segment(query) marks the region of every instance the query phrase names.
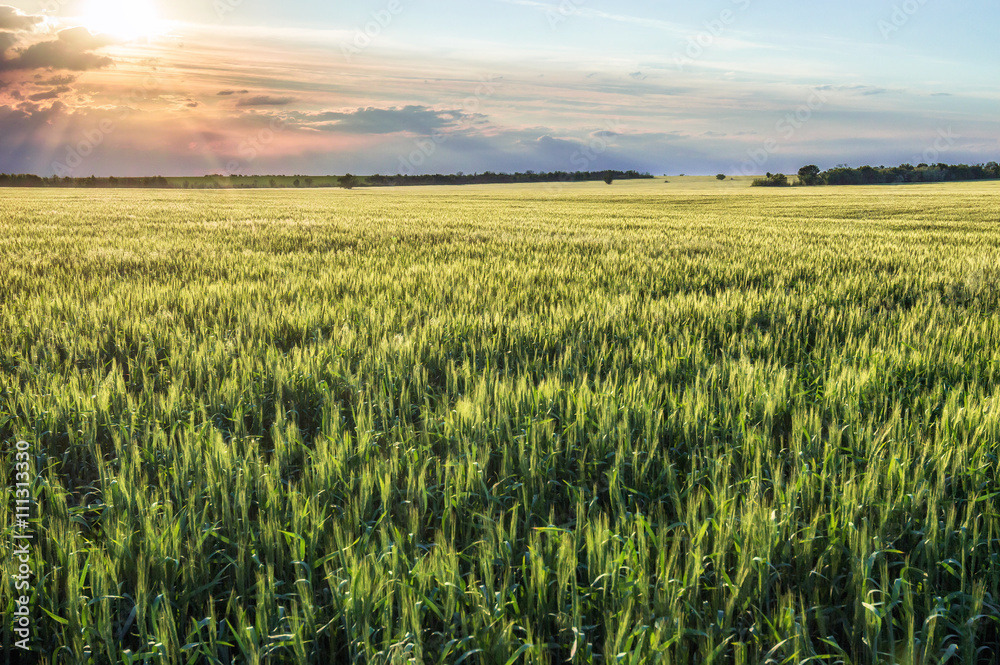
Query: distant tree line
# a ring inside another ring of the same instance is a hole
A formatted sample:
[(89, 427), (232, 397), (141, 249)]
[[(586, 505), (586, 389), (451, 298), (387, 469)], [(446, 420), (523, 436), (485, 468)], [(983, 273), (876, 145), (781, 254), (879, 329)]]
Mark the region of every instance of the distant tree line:
[(77, 178), (56, 176), (48, 178), (30, 174), (0, 174), (0, 186), (13, 187), (57, 187), (80, 188), (167, 188), (171, 186), (167, 179), (161, 176), (127, 178), (105, 177), (98, 178), (94, 176)]
[(964, 181), (1000, 179), (1000, 166), (996, 161), (985, 164), (973, 165), (926, 164), (922, 163), (916, 166), (905, 164), (895, 167), (880, 167), (865, 166), (854, 168), (843, 165), (821, 172), (817, 166), (813, 165), (806, 166), (799, 170), (799, 184), (807, 186), (826, 185), (853, 185)]
[(356, 176), (349, 174), (340, 177), (270, 176), (227, 176), (218, 174), (194, 178), (166, 178), (161, 176), (129, 178), (101, 177), (74, 178), (70, 177), (44, 177), (28, 174), (0, 174), (0, 187), (67, 187), (90, 188), (162, 188), (166, 189), (271, 188), (293, 187), (297, 188), (338, 187), (342, 188), (400, 186), (568, 182), (604, 181), (610, 184), (615, 180), (648, 179), (654, 176), (633, 170), (625, 171), (611, 170), (595, 172), (553, 172), (495, 173), (489, 171), (475, 174), (387, 175)]
[(365, 177), (367, 184), (371, 186), (443, 185), (494, 184), (569, 182), (613, 181), (618, 180), (649, 179), (654, 177), (648, 173), (641, 173), (635, 170), (623, 171), (614, 170), (595, 172), (566, 172), (562, 171), (548, 172), (529, 171), (521, 173), (496, 173), (488, 171), (469, 175), (461, 173), (448, 175), (441, 174), (429, 175), (377, 175)]

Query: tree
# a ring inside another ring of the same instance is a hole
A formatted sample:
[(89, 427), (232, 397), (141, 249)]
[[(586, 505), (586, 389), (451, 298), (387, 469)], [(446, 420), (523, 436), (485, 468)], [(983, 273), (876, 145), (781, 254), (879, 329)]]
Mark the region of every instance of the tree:
[(716, 178), (717, 180), (722, 181), (726, 180), (727, 175), (721, 173), (716, 176)]
[(605, 174), (604, 181), (606, 184), (611, 185), (613, 182), (614, 178), (612, 173), (610, 172), (609, 172)]
[(785, 187), (790, 186), (786, 175), (780, 173), (776, 174), (769, 173), (767, 173), (765, 178), (760, 178), (756, 179), (752, 182), (752, 186), (757, 187)]
[(803, 185), (809, 186), (821, 184), (820, 171), (819, 167), (815, 165), (809, 165), (800, 168), (798, 172), (799, 182)]
[(349, 173), (344, 176), (339, 178), (340, 187), (347, 189), (351, 189), (358, 184), (356, 177)]
[(300, 188), (300, 181), (297, 177), (293, 182), (293, 185), (298, 188), (299, 186)]

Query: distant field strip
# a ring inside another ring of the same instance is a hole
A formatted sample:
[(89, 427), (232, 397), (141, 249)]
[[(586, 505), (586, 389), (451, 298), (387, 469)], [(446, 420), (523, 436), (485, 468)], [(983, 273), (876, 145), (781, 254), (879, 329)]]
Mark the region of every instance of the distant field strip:
[[(12, 488), (16, 441), (26, 440), (39, 455), (33, 626), (46, 663), (665, 663), (996, 663), (1000, 645), (1000, 183), (751, 190), (744, 183), (671, 179), (632, 183), (342, 191), (154, 191), (2, 190), (0, 203), (0, 481)], [(0, 513), (4, 574), (12, 575), (13, 507)], [(6, 618), (15, 607), (9, 582), (0, 588)], [(16, 640), (5, 619), (3, 646)]]

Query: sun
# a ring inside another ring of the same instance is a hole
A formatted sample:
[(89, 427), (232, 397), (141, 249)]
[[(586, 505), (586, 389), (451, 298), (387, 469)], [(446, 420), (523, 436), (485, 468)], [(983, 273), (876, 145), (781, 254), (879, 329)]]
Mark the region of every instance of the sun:
[(154, 36), (163, 32), (163, 22), (159, 15), (155, 2), (148, 0), (88, 0), (85, 6), (84, 25), (93, 33), (105, 34), (126, 41), (132, 41)]

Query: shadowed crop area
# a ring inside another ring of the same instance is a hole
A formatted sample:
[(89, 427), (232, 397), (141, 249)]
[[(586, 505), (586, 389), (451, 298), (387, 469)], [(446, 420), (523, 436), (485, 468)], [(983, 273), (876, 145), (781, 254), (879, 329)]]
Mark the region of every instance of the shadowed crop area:
[[(994, 663), (1000, 656), (1000, 183), (766, 190), (657, 181), (635, 183), (353, 191), (264, 191), (242, 192), (5, 190), (0, 208), (0, 482), (13, 488), (15, 441), (32, 443), (35, 509), (34, 645), (46, 663), (665, 663)], [(0, 512), (5, 576), (13, 575), (11, 510)], [(0, 594), (6, 617), (15, 607), (10, 583)], [(4, 645), (16, 640), (5, 620)]]

